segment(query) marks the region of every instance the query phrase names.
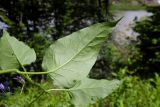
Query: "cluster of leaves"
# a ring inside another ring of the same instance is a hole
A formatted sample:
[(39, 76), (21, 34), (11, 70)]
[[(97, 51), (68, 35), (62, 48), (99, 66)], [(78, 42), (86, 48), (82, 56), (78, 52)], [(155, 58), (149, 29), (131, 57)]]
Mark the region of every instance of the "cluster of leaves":
[(116, 71), (117, 73), (121, 67), (122, 68), (126, 66), (127, 58), (130, 56), (127, 56), (127, 53), (124, 54), (124, 52), (127, 52), (126, 50), (128, 49), (123, 49), (123, 52), (121, 51), (122, 49), (118, 49), (115, 44), (111, 43), (110, 41), (106, 41), (106, 42), (102, 47), (101, 52), (100, 50), (100, 54), (97, 61), (93, 67), (92, 72), (91, 70), (90, 76), (91, 78), (95, 78), (99, 79), (104, 78), (109, 78), (107, 79), (112, 78), (116, 75)]
[(153, 76), (152, 79), (144, 80), (143, 81), (140, 77), (134, 76), (129, 76), (125, 79), (123, 83), (119, 88), (118, 90), (113, 93), (108, 97), (107, 96), (106, 102), (108, 102), (108, 103), (107, 107), (145, 107), (159, 107), (160, 105), (160, 93), (159, 95), (160, 89), (160, 77), (157, 75), (155, 75), (155, 79)]
[[(39, 28), (44, 30), (48, 29), (51, 35), (52, 32), (52, 37), (53, 39), (57, 39), (57, 37), (64, 36), (65, 31), (70, 31), (72, 32), (85, 26), (83, 25), (87, 24), (83, 21), (85, 20), (89, 20), (93, 19), (93, 22), (103, 21), (105, 15), (108, 11), (109, 0), (105, 0), (103, 3), (101, 0), (90, 1), (92, 0), (83, 0), (79, 1), (69, 0), (58, 0), (60, 1), (54, 0), (15, 0), (17, 1), (11, 0), (7, 0), (5, 1), (1, 0), (0, 8), (3, 10), (5, 15), (2, 15), (3, 21), (6, 21), (7, 24), (11, 24), (11, 33), (14, 34), (17, 32), (21, 34), (24, 29), (27, 33), (27, 36), (32, 36), (28, 34), (32, 33), (30, 32), (35, 32), (39, 30)], [(5, 19), (9, 19), (11, 21), (9, 21)]]
[[(15, 38), (10, 36), (5, 30), (3, 33), (3, 35), (0, 41), (0, 66), (2, 70), (0, 70), (0, 74), (9, 73), (17, 73), (24, 77), (30, 84), (35, 84), (31, 79), (29, 75), (40, 74), (48, 74), (53, 81), (55, 88), (47, 89), (43, 89), (48, 92), (53, 91), (63, 91), (67, 93), (70, 98), (72, 103), (76, 106), (85, 106), (96, 101), (101, 98), (104, 98), (112, 92), (121, 82), (117, 80), (107, 81), (109, 80), (98, 80), (87, 78), (90, 70), (94, 64), (97, 58), (100, 48), (102, 44), (105, 40), (106, 36), (111, 33), (112, 29), (107, 23), (99, 23), (86, 28), (85, 28), (70, 35), (60, 39), (53, 43), (46, 51), (43, 59), (42, 66), (45, 72), (32, 72), (26, 71), (25, 66), (33, 63), (36, 59), (36, 55), (35, 51), (28, 46), (23, 43), (19, 41)], [(36, 86), (40, 86), (37, 83)]]
[(129, 66), (130, 70), (132, 70), (137, 73), (141, 75), (142, 76), (146, 77), (153, 76), (155, 72), (159, 72), (160, 70), (160, 65), (159, 67), (160, 61), (160, 50), (159, 52), (160, 46), (160, 28), (159, 24), (160, 16), (160, 10), (159, 12), (160, 7), (158, 6), (156, 7), (152, 7), (148, 8), (148, 11), (153, 13), (153, 16), (152, 16), (146, 20), (142, 21), (143, 22), (138, 22), (135, 28), (135, 32), (136, 31), (140, 34), (139, 39), (140, 43), (136, 45), (138, 52), (138, 54), (131, 59), (132, 61), (131, 66)]
[[(110, 4), (111, 4), (110, 9), (112, 12), (116, 12), (118, 9), (118, 11), (123, 10), (121, 11), (128, 10), (138, 10), (145, 9), (146, 2), (144, 1), (146, 0), (112, 0)], [(126, 5), (130, 5), (131, 6), (126, 6)]]
[[(68, 95), (67, 94), (67, 93), (60, 92), (46, 93), (42, 90), (41, 90), (37, 87), (32, 85), (28, 85), (23, 93), (19, 94), (21, 90), (20, 88), (16, 88), (15, 92), (13, 93), (8, 92), (6, 93), (1, 93), (0, 98), (0, 107), (73, 107), (73, 104), (70, 103), (70, 100)], [(49, 84), (53, 84), (49, 82), (44, 82), (46, 83), (41, 83), (41, 87), (46, 88), (54, 88)]]
[[(136, 31), (141, 35), (138, 37), (139, 41), (133, 48), (134, 53), (129, 57), (128, 61), (129, 67), (128, 65), (117, 74), (118, 78), (124, 78), (124, 76), (128, 75), (128, 73), (132, 74), (132, 77), (131, 75), (126, 78), (120, 88), (114, 93), (106, 99), (109, 107), (138, 107), (144, 107), (142, 106), (149, 107), (158, 107), (160, 106), (159, 83), (160, 77), (158, 76), (160, 69), (159, 65), (160, 63), (160, 56), (159, 51), (160, 41), (159, 36), (160, 38), (160, 28), (159, 24), (160, 15), (159, 6), (155, 7), (150, 7), (149, 6), (148, 11), (153, 13), (153, 16), (152, 16), (147, 19), (137, 23), (137, 27), (136, 25), (135, 30)], [(158, 73), (155, 77), (155, 72)]]
[[(95, 23), (104, 21), (106, 19), (105, 17), (107, 13), (108, 15), (108, 10), (109, 0), (83, 0), (79, 1), (71, 0), (33, 0), (9, 0), (3, 1), (5, 0), (0, 0), (1, 4), (0, 5), (0, 20), (8, 25), (8, 32), (15, 36), (18, 39), (26, 43), (31, 47), (35, 49), (35, 51), (41, 54), (34, 64), (35, 65), (31, 65), (26, 69), (28, 70), (33, 69), (39, 71), (43, 69), (39, 66), (41, 62), (42, 64), (42, 58), (44, 52), (40, 50), (43, 50), (48, 47), (49, 44), (51, 44), (51, 40), (56, 40), (61, 37), (65, 36), (73, 32), (92, 24)], [(40, 44), (43, 38), (43, 44), (37, 45), (36, 43)], [(44, 36), (39, 36), (37, 40), (37, 34), (39, 35), (43, 35)], [(44, 40), (49, 37), (48, 41)]]

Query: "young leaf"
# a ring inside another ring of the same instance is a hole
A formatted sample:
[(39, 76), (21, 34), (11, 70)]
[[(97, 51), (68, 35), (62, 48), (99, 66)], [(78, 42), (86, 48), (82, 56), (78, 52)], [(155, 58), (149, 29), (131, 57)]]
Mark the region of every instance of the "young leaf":
[(9, 34), (5, 31), (4, 30), (2, 38), (0, 40), (0, 67), (3, 69), (15, 68), (19, 68), (21, 66), (30, 64), (30, 63), (35, 61), (36, 60), (36, 56), (35, 51), (26, 45), (22, 42), (18, 41), (16, 38), (9, 36)]
[(113, 28), (109, 27), (106, 23), (99, 23), (83, 29), (76, 32), (66, 37), (60, 39), (50, 46), (48, 50), (46, 52), (43, 61), (42, 66), (44, 69), (45, 70), (49, 72), (51, 77), (54, 81), (55, 85), (59, 86), (60, 87), (65, 87), (69, 88), (73, 86), (74, 84), (74, 80), (80, 80), (88, 75), (88, 74), (90, 70), (94, 64), (96, 60), (98, 53), (102, 44), (109, 33), (111, 33), (112, 29)]
[(89, 104), (94, 103), (99, 99), (105, 98), (107, 96), (115, 90), (119, 86), (121, 82), (118, 80), (114, 80), (110, 81), (106, 80), (97, 80), (86, 78), (84, 79), (78, 83), (72, 88), (68, 91), (71, 98), (72, 103), (76, 106), (79, 107), (84, 107), (88, 105)]

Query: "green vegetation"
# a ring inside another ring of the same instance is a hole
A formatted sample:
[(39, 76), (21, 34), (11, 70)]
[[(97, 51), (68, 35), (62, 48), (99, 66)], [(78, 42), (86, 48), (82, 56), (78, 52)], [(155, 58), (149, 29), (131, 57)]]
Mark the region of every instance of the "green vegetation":
[(159, 107), (160, 105), (160, 92), (159, 87), (160, 79), (159, 74), (160, 70), (159, 66), (160, 62), (159, 55), (159, 48), (160, 44), (159, 39), (159, 33), (160, 35), (159, 28), (160, 30), (159, 21), (160, 17), (158, 16), (160, 15), (159, 6), (155, 7), (148, 7), (147, 9), (148, 11), (153, 13), (153, 16), (143, 21), (137, 23), (135, 30), (136, 31), (140, 34), (138, 43), (132, 46), (131, 45), (132, 53), (128, 58), (128, 64), (125, 65), (124, 68), (120, 68), (120, 70), (117, 74), (116, 77), (120, 78), (124, 78), (124, 81), (120, 88), (113, 94), (108, 98), (109, 106), (112, 107)]
[[(160, 22), (160, 6), (146, 7), (143, 0), (82, 0), (78, 1), (70, 0), (18, 0), (0, 0), (0, 20), (8, 25), (7, 32), (5, 31), (0, 36), (0, 107), (160, 107), (160, 51), (159, 53), (160, 45)], [(125, 11), (128, 10), (146, 10), (152, 12), (154, 15), (138, 23), (134, 29), (136, 31), (140, 34), (137, 43), (131, 44), (125, 47), (120, 47), (109, 41), (111, 34), (113, 28), (117, 22), (113, 22), (111, 14), (115, 12)]]
[[(99, 99), (103, 99), (115, 90), (121, 82), (118, 80), (111, 80), (113, 81), (105, 80), (98, 80), (92, 79), (87, 77), (91, 68), (95, 62), (101, 46), (105, 40), (106, 36), (110, 34), (113, 28), (106, 23), (99, 23), (83, 29), (73, 33), (66, 37), (59, 39), (48, 48), (45, 53), (43, 60), (42, 65), (44, 72), (30, 72), (25, 69), (25, 65), (28, 65), (32, 63), (36, 60), (36, 55), (35, 51), (26, 45), (22, 42), (18, 41), (15, 37), (12, 37), (4, 30), (3, 35), (0, 40), (0, 49), (1, 53), (0, 56), (0, 68), (1, 66), (0, 74), (12, 73), (16, 73), (22, 75), (15, 78), (18, 82), (22, 84), (22, 86), (20, 94), (22, 94), (25, 87), (26, 81), (30, 86), (30, 84), (35, 85), (45, 93), (48, 93), (54, 91), (62, 92), (66, 93), (66, 97), (67, 95), (70, 100), (70, 104), (71, 103), (77, 107), (82, 106), (86, 106), (90, 104), (94, 103)], [(54, 85), (51, 89), (42, 88), (40, 84), (35, 83), (30, 77), (29, 75), (41, 75), (44, 74), (48, 74), (52, 80)], [(0, 90), (5, 94), (6, 86), (1, 83)], [(82, 40), (85, 36), (86, 40)], [(24, 81), (22, 77), (26, 78)], [(22, 70), (19, 69), (22, 68)]]
[(110, 7), (110, 11), (114, 13), (115, 12), (119, 11), (134, 10), (145, 10), (146, 6), (145, 5), (144, 0), (113, 0), (115, 1), (111, 1), (110, 5), (111, 3)]
[(160, 93), (159, 95), (160, 89), (160, 78), (157, 74), (155, 79), (143, 80), (141, 80), (141, 78), (135, 76), (131, 76), (127, 77), (119, 89), (114, 93), (107, 99), (109, 103), (109, 107), (145, 107), (159, 107), (160, 105)]
[(159, 53), (160, 45), (160, 36), (159, 38), (160, 30), (159, 22), (160, 16), (160, 10), (159, 12), (160, 7), (159, 6), (157, 7), (152, 7), (148, 8), (148, 12), (149, 11), (155, 14), (146, 20), (136, 24), (138, 25), (135, 27), (135, 31), (139, 32), (140, 34), (139, 38), (140, 42), (140, 43), (136, 45), (136, 47), (139, 51), (139, 55), (135, 56), (133, 57), (135, 58), (131, 58), (131, 60), (134, 59), (131, 64), (129, 69), (136, 73), (140, 74), (144, 74), (140, 76), (147, 77), (152, 77), (156, 71), (158, 74), (160, 69), (159, 63), (160, 65), (160, 51)]

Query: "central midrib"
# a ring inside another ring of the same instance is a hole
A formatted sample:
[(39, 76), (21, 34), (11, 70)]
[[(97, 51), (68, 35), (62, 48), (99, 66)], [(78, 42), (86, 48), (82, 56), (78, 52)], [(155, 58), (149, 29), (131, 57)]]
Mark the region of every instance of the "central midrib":
[[(13, 53), (21, 67), (23, 66), (20, 61), (16, 54), (15, 53), (14, 49), (13, 48), (8, 39), (8, 38), (9, 37), (7, 33), (5, 36), (7, 40), (8, 44), (9, 42), (9, 47), (10, 47)], [(13, 38), (12, 36), (11, 38)], [(8, 36), (8, 37), (7, 38), (7, 36)]]
[(85, 44), (83, 48), (82, 46), (82, 49), (81, 49), (72, 57), (65, 63), (53, 70), (47, 71), (50, 73), (54, 72), (58, 70), (67, 64), (77, 56), (82, 50), (96, 38), (94, 37), (98, 37), (96, 36), (98, 35), (105, 31), (104, 29), (103, 31), (102, 31), (92, 38), (86, 45)]

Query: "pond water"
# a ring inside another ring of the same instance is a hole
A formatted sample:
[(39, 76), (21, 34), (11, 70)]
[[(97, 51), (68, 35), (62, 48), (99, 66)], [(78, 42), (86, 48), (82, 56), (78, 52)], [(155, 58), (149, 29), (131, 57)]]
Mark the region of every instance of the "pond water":
[[(113, 42), (121, 46), (123, 46), (123, 45), (131, 43), (132, 41), (136, 41), (137, 39), (138, 33), (134, 32), (133, 27), (135, 26), (135, 22), (144, 19), (144, 17), (149, 16), (153, 15), (151, 14), (153, 13), (148, 13), (147, 11), (143, 10), (140, 10), (136, 11), (119, 11), (114, 14), (114, 19), (117, 20), (121, 18), (122, 18), (117, 24), (112, 34), (112, 42)], [(9, 26), (4, 23), (0, 21), (0, 29), (7, 29)], [(89, 25), (93, 23), (93, 20), (82, 20), (85, 24)]]
[(8, 25), (0, 21), (0, 29), (7, 29), (8, 27)]
[(116, 13), (115, 14), (115, 20), (122, 18), (117, 24), (112, 34), (112, 41), (117, 44), (122, 46), (128, 44), (137, 40), (137, 36), (140, 35), (134, 31), (133, 28), (136, 24), (136, 22), (144, 19), (147, 17), (152, 15), (153, 14), (143, 10), (137, 10), (139, 11), (124, 11)]

